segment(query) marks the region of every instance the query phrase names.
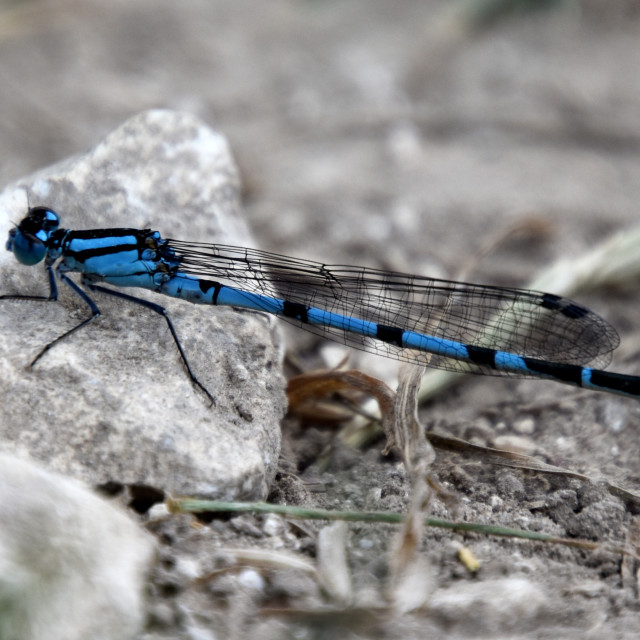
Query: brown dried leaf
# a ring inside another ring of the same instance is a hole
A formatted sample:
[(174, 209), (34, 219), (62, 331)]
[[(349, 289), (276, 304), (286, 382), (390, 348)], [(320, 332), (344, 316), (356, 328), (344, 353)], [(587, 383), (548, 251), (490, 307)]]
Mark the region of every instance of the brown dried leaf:
[[(392, 418), (394, 393), (384, 382), (357, 370), (341, 370), (333, 369), (313, 371), (296, 376), (289, 381), (287, 389), (290, 413), (304, 421), (323, 422), (339, 422), (353, 417), (356, 407), (369, 397), (376, 398), (380, 408), (383, 426)], [(342, 405), (330, 403), (337, 398), (342, 401)]]

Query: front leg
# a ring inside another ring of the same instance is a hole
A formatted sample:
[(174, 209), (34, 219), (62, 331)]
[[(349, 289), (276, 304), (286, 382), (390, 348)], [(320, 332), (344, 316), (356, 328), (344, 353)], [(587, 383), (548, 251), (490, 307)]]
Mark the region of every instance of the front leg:
[[(30, 364), (32, 368), (50, 348), (70, 335), (91, 322), (101, 314), (100, 309), (90, 296), (78, 285), (66, 275), (57, 271), (58, 277), (88, 305), (92, 315), (84, 320), (49, 343), (42, 349)], [(50, 282), (52, 286), (49, 298), (26, 298), (31, 299), (57, 300), (57, 288), (53, 271), (49, 268)]]
[(83, 279), (83, 283), (93, 291), (104, 293), (134, 303), (138, 304), (155, 312), (162, 316), (165, 320), (178, 350), (188, 375), (194, 385), (200, 389), (207, 397), (210, 401), (211, 405), (215, 405), (215, 399), (202, 383), (198, 379), (193, 372), (178, 336), (172, 321), (166, 309), (160, 305), (144, 299), (98, 285), (93, 284)]
[(20, 294), (5, 294), (0, 296), (0, 299), (30, 300), (43, 301), (57, 301), (58, 297), (58, 290), (53, 268), (54, 260), (47, 259), (45, 266), (48, 278), (50, 291), (48, 296), (32, 296)]
[(100, 315), (100, 310), (94, 301), (74, 282), (57, 268), (54, 273), (53, 265), (56, 259), (47, 259), (45, 266), (48, 277), (50, 291), (48, 296), (35, 296), (19, 294), (7, 294), (0, 296), (0, 299), (5, 300), (53, 301), (57, 301), (58, 297), (58, 289), (56, 275), (60, 279), (86, 303), (90, 310), (92, 315), (71, 329), (56, 338), (45, 346), (32, 361), (29, 366), (33, 367), (51, 347), (79, 329), (83, 327)]

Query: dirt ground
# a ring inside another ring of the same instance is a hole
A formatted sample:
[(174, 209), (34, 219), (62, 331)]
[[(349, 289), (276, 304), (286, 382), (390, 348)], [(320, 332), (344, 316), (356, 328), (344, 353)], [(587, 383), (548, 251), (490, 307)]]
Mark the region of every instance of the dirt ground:
[[(545, 267), (563, 258), (568, 267), (605, 238), (637, 227), (640, 196), (640, 13), (635, 2), (547, 1), (531, 12), (527, 2), (338, 0), (138, 2), (42, 1), (0, 3), (0, 178), (5, 183), (87, 148), (132, 114), (162, 106), (194, 113), (228, 136), (243, 176), (245, 212), (261, 248), (302, 257), (503, 285), (525, 286)], [(632, 638), (640, 633), (637, 560), (619, 549), (638, 545), (637, 519), (640, 497), (640, 407), (637, 402), (540, 381), (474, 377), (444, 391), (421, 407), (420, 418), (429, 431), (482, 447), (507, 448), (592, 479), (506, 467), (479, 449), (439, 446), (432, 476), (454, 497), (455, 507), (436, 497), (430, 515), (601, 542), (596, 551), (428, 528), (419, 545), (430, 585), (416, 587), (432, 594), (416, 611), (389, 606), (385, 587), (395, 529), (388, 525), (350, 524), (346, 540), (353, 594), (346, 604), (307, 574), (293, 570), (220, 570), (231, 562), (218, 551), (227, 546), (289, 551), (314, 559), (320, 525), (247, 515), (197, 526), (185, 515), (151, 527), (162, 544), (162, 556), (152, 579), (148, 638), (420, 638), (429, 636), (507, 638)], [(277, 500), (335, 509), (405, 511), (410, 487), (397, 456), (382, 457), (380, 437), (358, 452), (347, 447), (326, 427), (301, 428), (290, 420), (285, 426), (286, 457), (272, 495)], [(622, 342), (610, 368), (623, 373), (640, 372), (639, 283), (636, 271), (627, 280), (579, 294), (580, 301), (599, 312), (619, 330)], [(287, 329), (288, 349), (308, 367), (339, 361), (346, 352), (319, 345), (313, 336)], [(354, 356), (349, 364), (391, 381), (397, 373), (397, 362)], [(465, 545), (483, 565), (470, 573), (456, 556)], [(331, 452), (321, 467), (316, 458), (327, 446)]]

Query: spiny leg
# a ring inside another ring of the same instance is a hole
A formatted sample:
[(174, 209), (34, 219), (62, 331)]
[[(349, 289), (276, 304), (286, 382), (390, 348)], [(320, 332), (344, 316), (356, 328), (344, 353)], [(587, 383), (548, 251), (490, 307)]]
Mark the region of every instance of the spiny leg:
[[(93, 300), (74, 282), (64, 274), (57, 272), (58, 277), (78, 295), (88, 306), (92, 314), (90, 317), (80, 323), (56, 338), (45, 346), (32, 361), (29, 366), (33, 367), (51, 347), (79, 329), (83, 327), (100, 315), (100, 310)], [(37, 301), (57, 301), (58, 297), (58, 290), (55, 275), (52, 266), (54, 261), (46, 262), (46, 269), (48, 276), (50, 291), (48, 296), (33, 296), (18, 294), (9, 294), (0, 296), (0, 299), (7, 299)]]
[(5, 294), (0, 296), (0, 299), (28, 300), (41, 301), (57, 301), (58, 297), (58, 291), (56, 282), (52, 267), (52, 263), (46, 262), (46, 271), (48, 276), (50, 292), (48, 296), (34, 296), (19, 294)]
[(215, 399), (202, 383), (198, 379), (193, 372), (171, 319), (165, 308), (153, 302), (114, 290), (86, 282), (84, 284), (89, 287), (92, 291), (97, 291), (103, 293), (138, 304), (151, 310), (159, 314), (164, 318), (171, 333), (180, 355), (188, 375), (194, 385), (198, 387), (207, 397), (211, 401), (211, 405), (215, 405)]
[[(32, 368), (41, 358), (53, 346), (81, 328), (85, 326), (97, 318), (101, 313), (100, 309), (90, 296), (79, 287), (76, 283), (63, 273), (58, 272), (58, 277), (86, 303), (90, 310), (92, 315), (81, 322), (66, 332), (56, 338), (45, 346), (30, 364)], [(56, 297), (50, 299), (57, 300), (57, 288), (55, 292)], [(52, 281), (55, 287), (55, 278)]]

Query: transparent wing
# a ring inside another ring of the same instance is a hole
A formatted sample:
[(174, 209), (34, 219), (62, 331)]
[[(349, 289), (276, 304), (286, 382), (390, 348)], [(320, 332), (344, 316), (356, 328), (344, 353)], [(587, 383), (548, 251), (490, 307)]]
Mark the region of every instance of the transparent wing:
[[(180, 271), (198, 277), (218, 280), (242, 290), (274, 297), (344, 315), (471, 345), (485, 347), (549, 361), (602, 368), (609, 363), (612, 351), (620, 343), (615, 329), (592, 311), (564, 297), (528, 290), (487, 286), (442, 280), (362, 267), (324, 264), (247, 248), (170, 240), (168, 244), (180, 261)], [(478, 365), (399, 347), (355, 334), (285, 318), (289, 322), (327, 338), (364, 350), (410, 362), (432, 367), (493, 375), (514, 375)]]

